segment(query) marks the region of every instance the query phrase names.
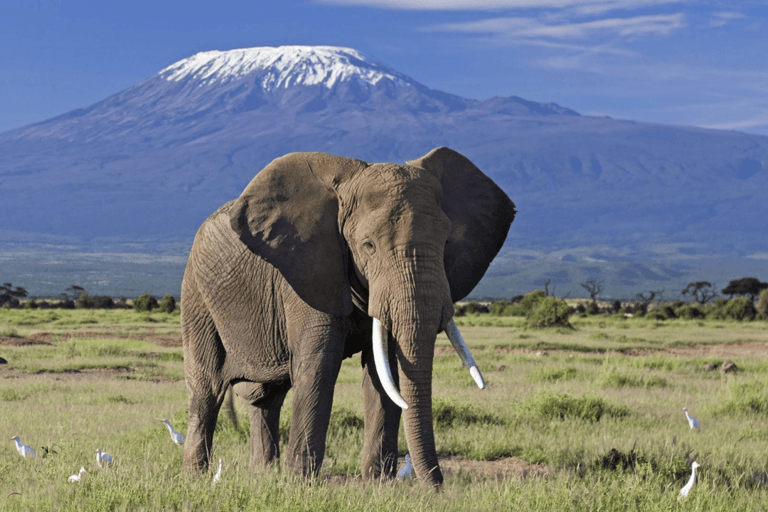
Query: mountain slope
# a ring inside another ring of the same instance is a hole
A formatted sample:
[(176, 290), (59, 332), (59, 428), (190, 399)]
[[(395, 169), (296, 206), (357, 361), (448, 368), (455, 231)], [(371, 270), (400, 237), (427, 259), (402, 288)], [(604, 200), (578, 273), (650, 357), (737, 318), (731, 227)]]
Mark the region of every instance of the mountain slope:
[[(579, 271), (569, 270), (569, 283), (610, 260), (636, 284), (652, 276), (687, 279), (693, 270), (649, 271), (631, 267), (662, 259), (695, 270), (696, 258), (719, 253), (741, 258), (763, 253), (767, 231), (764, 191), (768, 189), (768, 138), (733, 132), (669, 126), (584, 116), (555, 104), (541, 104), (514, 97), (477, 101), (434, 90), (354, 50), (345, 48), (288, 46), (201, 53), (168, 66), (150, 78), (91, 106), (39, 123), (0, 134), (0, 198), (4, 230), (72, 236), (97, 248), (114, 239), (143, 238), (190, 240), (201, 221), (221, 204), (238, 195), (254, 174), (272, 159), (292, 151), (322, 151), (374, 161), (405, 162), (444, 144), (466, 154), (513, 198), (519, 210), (504, 257), (532, 250), (538, 260), (555, 253), (572, 257), (547, 267), (580, 265)], [(549, 272), (540, 268), (528, 283)]]

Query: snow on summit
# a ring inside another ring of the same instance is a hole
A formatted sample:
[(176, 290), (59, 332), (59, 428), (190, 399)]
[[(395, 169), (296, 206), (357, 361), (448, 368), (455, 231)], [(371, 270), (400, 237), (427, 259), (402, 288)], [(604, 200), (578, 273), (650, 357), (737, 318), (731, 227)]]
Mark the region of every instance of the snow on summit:
[(295, 85), (321, 85), (331, 89), (337, 82), (355, 79), (363, 85), (374, 85), (383, 79), (389, 80), (400, 86), (410, 85), (410, 79), (353, 49), (327, 46), (281, 46), (277, 47), (260, 47), (222, 51), (212, 51), (202, 52), (177, 62), (160, 71), (159, 75), (162, 79), (175, 82), (189, 80), (195, 80), (207, 85), (220, 84), (254, 75), (264, 90), (270, 91)]

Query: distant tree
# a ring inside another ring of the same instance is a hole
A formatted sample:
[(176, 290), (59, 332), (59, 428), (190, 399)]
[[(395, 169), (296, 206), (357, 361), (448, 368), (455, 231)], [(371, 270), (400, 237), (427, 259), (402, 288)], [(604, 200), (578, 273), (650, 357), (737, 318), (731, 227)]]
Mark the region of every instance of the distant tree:
[(689, 283), (687, 287), (681, 291), (682, 296), (690, 295), (692, 299), (702, 305), (703, 305), (717, 297), (718, 293), (710, 282), (702, 281), (701, 282)]
[(85, 289), (83, 287), (76, 285), (72, 285), (64, 291), (66, 292), (61, 294), (63, 296), (63, 300), (67, 300), (70, 299), (75, 300), (80, 297), (85, 293)]
[(603, 287), (602, 283), (593, 279), (580, 284), (584, 289), (588, 292), (594, 306), (596, 306), (597, 301), (597, 297), (603, 292)]
[(28, 293), (24, 288), (17, 286), (14, 288), (11, 283), (4, 283), (0, 288), (0, 307), (7, 304), (11, 307), (17, 307), (19, 303), (19, 299), (27, 297)]
[(755, 278), (749, 277), (730, 281), (728, 286), (721, 291), (725, 295), (729, 295), (732, 299), (734, 295), (749, 296), (753, 302), (763, 289), (768, 289), (768, 283), (762, 282)]
[(647, 312), (649, 306), (654, 299), (658, 298), (659, 301), (662, 301), (664, 292), (665, 290), (661, 289), (663, 290), (651, 291), (647, 294), (640, 293), (636, 294), (636, 300), (642, 304), (637, 305), (642, 312)]

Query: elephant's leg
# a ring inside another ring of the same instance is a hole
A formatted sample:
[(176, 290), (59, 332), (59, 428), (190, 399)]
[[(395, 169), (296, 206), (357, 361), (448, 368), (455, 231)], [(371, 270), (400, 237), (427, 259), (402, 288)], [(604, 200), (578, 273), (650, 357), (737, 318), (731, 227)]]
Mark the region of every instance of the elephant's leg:
[(318, 475), (324, 458), (327, 431), (330, 418), (335, 384), (342, 361), (342, 349), (334, 351), (326, 351), (294, 356), (291, 363), (291, 374), (294, 396), (292, 410), (291, 426), (286, 466), (294, 471), (307, 477)]
[(209, 463), (214, 431), (219, 410), (225, 397), (229, 382), (224, 383), (218, 371), (225, 356), (222, 344), (213, 321), (199, 297), (189, 287), (183, 291), (182, 323), (182, 331), (184, 346), (184, 356), (185, 378), (189, 394), (188, 423), (184, 446), (183, 465), (185, 470), (193, 472), (207, 471)]
[[(383, 389), (376, 370), (372, 350), (368, 348), (362, 352), (363, 377), (364, 419), (365, 434), (361, 465), (364, 480), (395, 477), (397, 467), (398, 445), (398, 434), (401, 415), (401, 408), (394, 404)], [(395, 355), (395, 344), (391, 343), (388, 357), (394, 382), (398, 382), (398, 374), (397, 361)]]
[(269, 387), (268, 396), (262, 400), (255, 403), (249, 404), (250, 432), (250, 469), (253, 471), (267, 467), (276, 462), (280, 455), (279, 441), (280, 443), (279, 430), (280, 411), (288, 390), (291, 386), (269, 385), (264, 385)]

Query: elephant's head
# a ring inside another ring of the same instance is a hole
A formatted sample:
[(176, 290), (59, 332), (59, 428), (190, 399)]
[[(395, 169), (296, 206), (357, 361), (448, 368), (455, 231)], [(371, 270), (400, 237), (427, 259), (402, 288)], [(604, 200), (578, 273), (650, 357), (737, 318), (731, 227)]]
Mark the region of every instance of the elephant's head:
[[(432, 365), (436, 335), (443, 329), (452, 330), (453, 303), (465, 297), (477, 284), (503, 244), (516, 209), (505, 193), (465, 157), (447, 148), (439, 148), (407, 165), (376, 164), (320, 153), (295, 153), (276, 159), (254, 178), (231, 209), (231, 226), (253, 252), (276, 267), (298, 295), (313, 308), (333, 315), (349, 315), (356, 303), (381, 325), (382, 341), (387, 342), (387, 330), (394, 339), (400, 371), (399, 389), (407, 408), (404, 412), (406, 438), (414, 467), (419, 478), (439, 485), (442, 481), (433, 438), (431, 388)], [(388, 365), (376, 363), (379, 374), (388, 373)], [(395, 388), (390, 394), (396, 402), (399, 398)]]

